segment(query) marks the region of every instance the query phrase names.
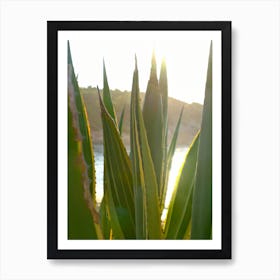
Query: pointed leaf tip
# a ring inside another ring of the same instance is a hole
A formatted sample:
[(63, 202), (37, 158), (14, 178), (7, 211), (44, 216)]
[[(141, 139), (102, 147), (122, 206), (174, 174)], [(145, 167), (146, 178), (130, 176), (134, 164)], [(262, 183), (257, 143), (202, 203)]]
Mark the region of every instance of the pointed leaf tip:
[(101, 94), (98, 86), (97, 87), (97, 91), (100, 103), (102, 102)]
[(152, 58), (151, 65), (152, 63), (151, 68), (151, 76), (153, 75), (157, 75), (157, 71), (156, 60), (155, 51), (153, 48)]
[(103, 56), (103, 79), (107, 81), (107, 76), (106, 69), (105, 60)]
[(162, 59), (161, 68), (166, 68), (166, 61), (164, 56)]
[(155, 48), (153, 48), (152, 55), (152, 59), (155, 59)]
[(136, 53), (135, 55), (135, 70), (138, 70), (137, 59)]
[(71, 52), (69, 39), (67, 42), (68, 56), (68, 64), (72, 64), (70, 65), (74, 64), (72, 62), (72, 57)]
[(105, 106), (106, 109), (110, 115), (113, 119), (116, 125), (117, 125), (117, 121), (116, 114), (112, 100), (112, 96), (111, 95), (109, 86), (106, 71), (105, 62), (103, 59), (103, 93), (102, 91), (103, 98), (103, 102)]

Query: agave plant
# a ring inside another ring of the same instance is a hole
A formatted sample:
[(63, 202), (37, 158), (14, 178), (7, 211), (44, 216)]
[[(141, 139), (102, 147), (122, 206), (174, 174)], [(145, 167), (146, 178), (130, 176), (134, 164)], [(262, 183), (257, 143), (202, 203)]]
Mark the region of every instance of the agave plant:
[(201, 129), (195, 137), (187, 152), (182, 166), (178, 174), (171, 200), (168, 207), (166, 220), (161, 222), (166, 196), (168, 179), (183, 112), (182, 108), (170, 145), (167, 142), (168, 90), (166, 64), (162, 62), (159, 80), (157, 76), (155, 55), (153, 54), (150, 78), (148, 82), (143, 108), (141, 108), (139, 93), (139, 80), (136, 56), (132, 85), (130, 111), (130, 155), (126, 150), (121, 137), (124, 109), (118, 122), (109, 88), (106, 72), (105, 63), (103, 63), (103, 74), (104, 80), (102, 96), (98, 90), (103, 130), (104, 152), (104, 195), (100, 205), (96, 203), (95, 190), (96, 186), (95, 177), (94, 152), (87, 113), (75, 74), (71, 56), (70, 47), (68, 42), (68, 239), (212, 239), (212, 44), (210, 48)]

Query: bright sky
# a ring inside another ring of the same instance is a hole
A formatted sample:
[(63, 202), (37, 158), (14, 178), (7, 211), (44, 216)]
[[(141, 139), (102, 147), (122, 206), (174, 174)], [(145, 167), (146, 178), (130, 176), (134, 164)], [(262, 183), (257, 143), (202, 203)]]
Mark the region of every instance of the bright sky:
[(161, 36), (142, 36), (136, 39), (129, 36), (119, 39), (108, 37), (95, 39), (69, 39), (75, 71), (78, 76), (78, 80), (80, 87), (87, 87), (89, 86), (103, 88), (103, 58), (104, 56), (109, 86), (112, 89), (117, 89), (130, 91), (132, 87), (132, 79), (134, 67), (134, 55), (137, 55), (139, 75), (140, 91), (145, 93), (150, 72), (152, 52), (155, 51), (157, 62), (158, 76), (159, 78), (161, 59), (165, 57), (167, 68), (168, 84), (169, 96), (179, 99), (188, 103), (197, 102), (202, 104), (204, 99), (204, 95), (210, 40), (202, 39), (185, 39), (180, 36), (167, 40), (161, 32)]

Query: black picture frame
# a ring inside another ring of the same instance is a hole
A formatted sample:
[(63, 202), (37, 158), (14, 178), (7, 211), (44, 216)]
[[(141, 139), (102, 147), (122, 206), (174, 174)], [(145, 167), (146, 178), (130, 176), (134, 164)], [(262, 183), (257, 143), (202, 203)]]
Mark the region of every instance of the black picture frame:
[[(231, 21), (187, 21), (183, 22), (169, 21), (56, 21), (47, 21), (47, 28), (47, 119), (48, 155), (47, 171), (48, 175), (47, 190), (47, 258), (50, 259), (231, 259)], [(114, 250), (110, 249), (102, 250), (59, 250), (58, 245), (58, 134), (58, 31), (65, 31), (72, 30), (78, 31), (87, 30), (199, 30), (220, 30), (222, 34), (222, 106), (221, 110), (222, 114), (222, 192), (222, 204), (221, 208), (222, 222), (221, 232), (222, 242), (222, 248), (219, 250), (131, 250)]]

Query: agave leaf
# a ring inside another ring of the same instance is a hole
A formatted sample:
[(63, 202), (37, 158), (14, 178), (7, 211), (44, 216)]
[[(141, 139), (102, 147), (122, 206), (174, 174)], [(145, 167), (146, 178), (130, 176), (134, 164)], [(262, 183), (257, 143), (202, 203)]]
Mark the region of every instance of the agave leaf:
[(163, 148), (164, 140), (163, 142), (164, 134), (163, 116), (162, 105), (162, 97), (159, 91), (158, 79), (157, 78), (156, 65), (155, 54), (153, 53), (152, 61), (152, 65), (151, 69), (150, 78), (148, 82), (143, 108), (143, 116), (146, 132), (147, 137), (153, 162), (158, 186), (158, 195), (160, 195), (160, 187), (162, 183), (163, 153)]
[(135, 202), (136, 232), (137, 239), (161, 239), (161, 229), (160, 218), (159, 203), (157, 191), (157, 182), (147, 137), (143, 118), (140, 106), (139, 95), (139, 87), (137, 63), (137, 60), (135, 64), (135, 69), (133, 77), (133, 81), (131, 99), (131, 152), (132, 166), (133, 182)]
[(159, 91), (162, 98), (162, 105), (163, 127), (163, 142), (162, 147), (163, 145), (162, 164), (162, 179), (161, 183), (159, 187), (160, 189), (159, 193), (160, 199), (160, 208), (161, 214), (164, 207), (164, 204), (166, 193), (168, 179), (167, 168), (167, 148), (168, 126), (168, 88), (167, 77), (166, 64), (164, 58), (162, 61), (160, 73), (159, 84)]
[(104, 196), (105, 202), (108, 208), (107, 211), (111, 225), (113, 235), (113, 239), (126, 239), (125, 233), (124, 230), (125, 230), (122, 226), (120, 221), (121, 219), (118, 215), (116, 208), (117, 208), (113, 198), (111, 187), (109, 184), (108, 190), (106, 196)]
[(125, 105), (124, 105), (121, 115), (119, 125), (119, 130), (121, 136), (122, 134), (122, 129), (123, 121), (125, 110)]
[(106, 71), (105, 63), (103, 59), (103, 100), (105, 107), (117, 126), (117, 120), (115, 110), (113, 104), (109, 87), (108, 82)]
[(166, 162), (165, 160), (167, 155), (167, 147), (168, 127), (168, 87), (167, 76), (166, 65), (165, 60), (162, 60), (160, 75), (159, 82), (159, 91), (161, 95), (162, 99), (162, 109), (163, 129), (163, 161)]
[(104, 239), (110, 239), (111, 227), (108, 210), (106, 206), (106, 196), (104, 196), (101, 202), (99, 213), (100, 215), (100, 223), (102, 231), (102, 232)]
[(70, 47), (68, 41), (68, 235), (69, 239), (87, 239), (102, 238), (101, 232), (98, 223), (99, 219), (95, 209), (95, 175), (93, 149), (90, 134), (88, 119), (83, 100), (80, 93), (78, 84), (75, 75), (71, 56)]
[(211, 239), (212, 223), (212, 42), (211, 42), (208, 65), (203, 112), (199, 147), (198, 154), (197, 171), (193, 197), (192, 216), (192, 222), (191, 239)]
[(93, 197), (93, 203), (96, 204), (95, 193), (95, 183), (96, 185), (94, 162), (94, 157), (92, 140), (90, 134), (90, 128), (88, 118), (84, 101), (80, 92), (77, 80), (75, 77), (75, 74), (71, 55), (69, 41), (68, 44), (68, 88), (69, 102), (70, 108), (72, 112), (74, 120), (74, 124), (78, 129), (77, 133), (81, 132), (79, 136), (82, 142), (83, 155), (87, 171), (87, 174), (89, 182), (90, 191)]
[(105, 179), (104, 188), (104, 193), (108, 207), (108, 211), (113, 233), (113, 238), (118, 239), (128, 239), (135, 238), (135, 214), (133, 196), (131, 164), (117, 128), (115, 125), (114, 121), (107, 111), (99, 93), (99, 98), (101, 110), (101, 115), (103, 127), (104, 155), (104, 181)]
[(172, 159), (174, 155), (180, 126), (184, 108), (184, 105), (181, 110), (173, 136), (170, 144), (166, 158), (166, 164), (165, 171), (163, 175), (164, 181), (162, 185), (161, 195), (160, 200), (161, 204), (161, 211), (164, 207), (164, 203), (165, 203), (167, 189), (169, 177), (170, 170), (172, 163)]
[(73, 126), (72, 113), (68, 107), (68, 239), (97, 239), (97, 234), (95, 230), (93, 219), (90, 211), (84, 198), (83, 179), (83, 168), (81, 163), (82, 153), (81, 142), (76, 140), (76, 134), (75, 130)]
[(178, 175), (175, 188), (173, 192), (170, 204), (168, 210), (167, 217), (165, 225), (165, 239), (183, 239), (186, 233), (188, 226), (190, 223), (192, 207), (192, 199), (193, 187), (195, 176), (196, 167), (197, 159), (197, 153), (199, 142), (199, 132), (194, 139), (186, 155), (185, 160), (182, 166)]
[(145, 197), (145, 178), (144, 178), (142, 162), (138, 131), (139, 128), (137, 116), (139, 115), (139, 105), (138, 107), (139, 100), (139, 96), (138, 73), (137, 67), (136, 65), (133, 77), (133, 81), (131, 97), (131, 103), (130, 110), (131, 108), (130, 117), (130, 143), (131, 149), (130, 154), (132, 165), (133, 185), (134, 191), (135, 211), (136, 233), (136, 239), (148, 239), (146, 212)]
[(177, 122), (176, 128), (175, 128), (173, 136), (168, 150), (167, 163), (168, 161), (168, 171), (170, 168), (172, 163), (172, 159), (175, 151), (178, 135), (182, 117), (184, 109), (184, 107), (183, 105)]
[(167, 76), (166, 65), (165, 60), (162, 60), (160, 75), (159, 82), (159, 91), (162, 97), (162, 103), (163, 121), (164, 135), (167, 136), (167, 132), (168, 116), (168, 87)]

